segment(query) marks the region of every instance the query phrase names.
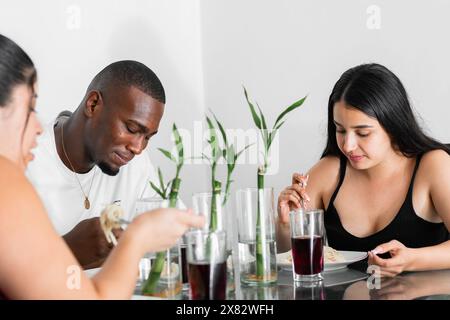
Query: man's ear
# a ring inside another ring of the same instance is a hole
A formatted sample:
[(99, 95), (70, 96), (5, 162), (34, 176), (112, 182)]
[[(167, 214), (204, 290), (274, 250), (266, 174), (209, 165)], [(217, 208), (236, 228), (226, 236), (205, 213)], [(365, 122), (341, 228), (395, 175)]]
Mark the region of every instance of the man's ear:
[(85, 115), (90, 118), (91, 117), (99, 110), (98, 106), (102, 104), (102, 98), (100, 92), (96, 90), (95, 90), (88, 92), (88, 93), (85, 100), (84, 111)]

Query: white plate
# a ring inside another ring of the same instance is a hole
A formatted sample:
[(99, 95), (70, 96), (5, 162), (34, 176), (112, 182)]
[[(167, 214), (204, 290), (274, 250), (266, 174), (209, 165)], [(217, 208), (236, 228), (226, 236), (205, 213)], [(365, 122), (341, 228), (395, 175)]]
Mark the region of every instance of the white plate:
[[(343, 256), (345, 260), (341, 262), (331, 262), (325, 263), (324, 268), (324, 272), (334, 271), (346, 268), (350, 264), (365, 259), (367, 256), (367, 252), (349, 251), (338, 251)], [(288, 252), (277, 254), (277, 264), (284, 269), (292, 270), (292, 264), (291, 259), (288, 258), (291, 256), (291, 251)]]

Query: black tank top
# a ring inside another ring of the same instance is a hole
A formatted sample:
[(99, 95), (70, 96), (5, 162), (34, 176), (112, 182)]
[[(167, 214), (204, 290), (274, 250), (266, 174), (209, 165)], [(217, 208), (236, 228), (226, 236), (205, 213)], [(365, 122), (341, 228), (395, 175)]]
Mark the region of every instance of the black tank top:
[(422, 156), (418, 156), (416, 160), (414, 171), (411, 180), (406, 198), (397, 214), (394, 218), (385, 228), (369, 236), (360, 238), (353, 235), (346, 231), (342, 225), (339, 215), (334, 205), (334, 201), (343, 182), (345, 176), (347, 159), (341, 156), (340, 163), (340, 175), (338, 185), (331, 198), (329, 205), (324, 214), (324, 221), (328, 243), (332, 247), (338, 250), (357, 251), (369, 251), (381, 244), (395, 239), (401, 242), (407, 247), (416, 248), (436, 245), (445, 241), (450, 237), (448, 231), (443, 223), (433, 223), (425, 220), (417, 215), (413, 207), (412, 197), (414, 180)]

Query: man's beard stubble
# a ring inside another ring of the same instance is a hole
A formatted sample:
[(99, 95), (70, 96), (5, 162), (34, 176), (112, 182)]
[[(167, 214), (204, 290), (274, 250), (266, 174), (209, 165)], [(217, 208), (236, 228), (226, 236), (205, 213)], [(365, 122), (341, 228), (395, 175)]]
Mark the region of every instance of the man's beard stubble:
[(119, 172), (120, 169), (113, 169), (110, 165), (105, 162), (101, 162), (97, 164), (99, 168), (100, 168), (102, 172), (110, 176), (116, 176)]

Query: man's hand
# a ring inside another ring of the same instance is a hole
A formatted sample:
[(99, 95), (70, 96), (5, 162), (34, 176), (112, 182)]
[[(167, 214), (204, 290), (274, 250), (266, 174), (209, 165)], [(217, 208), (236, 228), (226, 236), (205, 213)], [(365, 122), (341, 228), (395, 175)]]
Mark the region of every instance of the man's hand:
[[(101, 266), (101, 265), (112, 249), (113, 245), (108, 242), (101, 227), (99, 218), (97, 217), (81, 221), (70, 232), (63, 236), (63, 238), (81, 265), (86, 269), (97, 267)], [(119, 239), (122, 232), (122, 229), (114, 229), (113, 232), (116, 238)]]

